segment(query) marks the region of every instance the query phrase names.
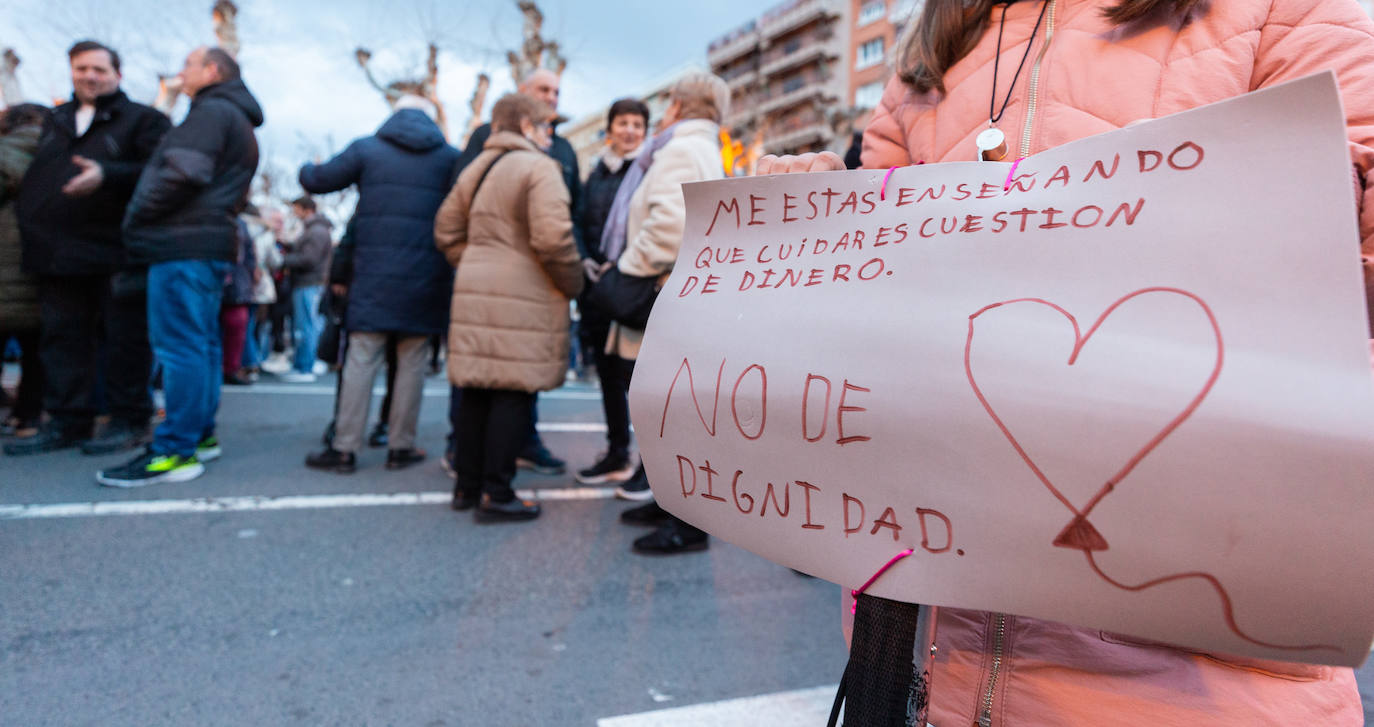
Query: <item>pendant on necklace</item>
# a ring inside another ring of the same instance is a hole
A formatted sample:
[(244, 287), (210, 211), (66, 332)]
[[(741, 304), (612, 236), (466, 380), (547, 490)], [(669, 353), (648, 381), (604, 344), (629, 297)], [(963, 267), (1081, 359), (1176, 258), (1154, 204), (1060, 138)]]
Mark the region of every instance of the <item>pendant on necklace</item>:
[(994, 126), (985, 130), (978, 135), (975, 142), (979, 151), (979, 161), (1000, 161), (1007, 157), (1008, 151), (1005, 134), (999, 129)]

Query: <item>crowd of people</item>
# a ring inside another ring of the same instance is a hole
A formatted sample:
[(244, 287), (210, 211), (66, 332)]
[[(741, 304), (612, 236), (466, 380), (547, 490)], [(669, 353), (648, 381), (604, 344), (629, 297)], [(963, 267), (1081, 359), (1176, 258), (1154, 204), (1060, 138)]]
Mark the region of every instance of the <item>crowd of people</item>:
[[(365, 441), (373, 378), (385, 361), (389, 373), (384, 420), (366, 439), (385, 442), (387, 469), (407, 468), (427, 459), (415, 439), (424, 373), (440, 340), (447, 344), (451, 431), (441, 464), (455, 479), (452, 506), (485, 523), (538, 518), (539, 504), (519, 499), (511, 485), (518, 467), (564, 471), (538, 437), (537, 393), (561, 386), (574, 344), (568, 306), (578, 302), (577, 345), (591, 352), (600, 381), (608, 432), (606, 453), (575, 476), (584, 483), (615, 483), (622, 498), (642, 501), (621, 519), (659, 527), (634, 543), (642, 553), (682, 553), (707, 547), (707, 536), (654, 504), (643, 466), (633, 461), (626, 392), (644, 332), (641, 319), (607, 303), (607, 279), (652, 286), (672, 270), (683, 239), (683, 183), (722, 178), (718, 128), (730, 102), (727, 85), (712, 74), (692, 74), (675, 83), (663, 119), (630, 98), (611, 105), (606, 146), (584, 182), (569, 144), (554, 133), (559, 76), (537, 70), (498, 103), (461, 152), (447, 143), (423, 100), (404, 96), (376, 134), (356, 141), (333, 159), (301, 168), (300, 185), (316, 195), (356, 186), (358, 205), (338, 245), (309, 196), (291, 205), (298, 233), (285, 236), (281, 216), (244, 208), (258, 156), (253, 130), (264, 119), (233, 58), (215, 47), (195, 50), (180, 73), (191, 107), (179, 126), (119, 92), (119, 55), (89, 40), (70, 49), (74, 99), (54, 109), (14, 106), (0, 124), (0, 329), (23, 349), (23, 377), (6, 427), (11, 457), (75, 447), (92, 454), (148, 446), (128, 463), (96, 475), (104, 485), (127, 487), (196, 478), (221, 451), (214, 424), (220, 387), (274, 367), (289, 381), (312, 381), (320, 357), (341, 363), (334, 423), (305, 465), (328, 472), (354, 473)], [(1374, 63), (1374, 26), (1354, 4), (1340, 0), (1092, 0), (928, 0), (897, 54), (897, 68), (863, 140), (862, 165), (871, 169), (970, 159), (977, 135), (1007, 113), (1006, 128), (1025, 128), (1018, 148), (999, 150), (1013, 160), (1095, 133), (1334, 68), (1343, 91), (1363, 239), (1374, 240)], [(930, 720), (933, 724), (1360, 724), (1360, 702), (1351, 669), (1241, 659), (1116, 638), (1091, 630), (1012, 615), (941, 608)], [(1044, 105), (988, 97), (995, 76), (1017, 90), (1021, 69), (996, 70), (1001, 55), (1028, 57), (1039, 46)], [(843, 170), (843, 159), (826, 152), (759, 160), (760, 174)], [(295, 361), (263, 359), (266, 327), (282, 352), (289, 312)], [(154, 369), (164, 391), (165, 417), (150, 434)]]
[[(386, 447), (386, 469), (407, 468), (428, 459), (416, 442), (424, 381), (446, 344), (450, 430), (440, 466), (455, 480), (453, 506), (484, 523), (537, 518), (540, 505), (517, 498), (512, 484), (518, 468), (562, 475), (568, 466), (546, 447), (538, 431), (537, 393), (559, 387), (582, 352), (595, 361), (607, 423), (607, 451), (573, 475), (584, 485), (615, 485), (618, 496), (641, 504), (623, 514), (626, 522), (658, 527), (634, 544), (639, 552), (662, 554), (704, 549), (707, 535), (656, 506), (642, 464), (633, 461), (627, 396), (642, 329), (617, 321), (589, 292), (610, 268), (656, 285), (672, 270), (685, 220), (681, 183), (722, 177), (718, 131), (730, 97), (724, 81), (703, 72), (680, 80), (663, 120), (634, 98), (615, 102), (607, 118), (607, 145), (584, 184), (571, 145), (555, 133), (560, 76), (537, 69), (492, 108), (491, 121), (474, 130), (463, 152), (448, 144), (428, 100), (402, 94), (376, 134), (356, 140), (331, 160), (303, 165), (298, 180), (307, 194), (289, 203), (289, 212), (248, 202), (259, 155), (254, 131), (265, 118), (232, 56), (217, 47), (193, 50), (178, 77), (191, 105), (180, 125), (123, 95), (118, 51), (93, 40), (69, 49), (74, 98), (52, 109), (30, 104), (5, 110), (0, 128), (0, 277), (0, 331), (22, 351), (20, 383), (3, 430), (6, 456), (25, 456), (76, 448), (89, 455), (138, 450), (128, 462), (96, 473), (102, 486), (133, 487), (195, 479), (223, 450), (215, 428), (221, 387), (249, 385), (266, 374), (288, 383), (311, 383), (331, 367), (338, 369), (336, 406), (321, 449), (305, 457), (306, 467), (334, 473), (354, 473), (364, 447)], [(358, 201), (338, 241), (314, 197), (352, 187)], [(379, 421), (368, 431), (373, 381), (385, 363), (387, 389)], [(153, 394), (162, 391), (160, 417)]]

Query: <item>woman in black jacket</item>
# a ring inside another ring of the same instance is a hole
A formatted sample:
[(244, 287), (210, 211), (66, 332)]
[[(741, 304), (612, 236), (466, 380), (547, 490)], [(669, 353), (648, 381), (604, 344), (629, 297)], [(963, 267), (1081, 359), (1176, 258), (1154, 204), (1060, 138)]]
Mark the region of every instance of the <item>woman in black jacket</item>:
[(603, 227), (626, 171), (639, 152), (648, 130), (649, 114), (647, 106), (638, 100), (628, 98), (616, 101), (608, 111), (606, 137), (607, 143), (583, 187), (580, 203), (574, 221), (582, 233), (579, 238), (585, 248), (582, 252), (588, 280), (578, 304), (581, 317), (579, 325), (579, 341), (584, 351), (591, 351), (601, 385), (603, 408), (608, 429), (608, 451), (598, 462), (578, 472), (575, 478), (585, 485), (628, 481), (635, 471), (629, 456), (630, 434), (627, 396), (631, 367), (618, 357), (605, 351), (611, 319), (588, 300), (587, 293), (608, 264), (600, 246)]

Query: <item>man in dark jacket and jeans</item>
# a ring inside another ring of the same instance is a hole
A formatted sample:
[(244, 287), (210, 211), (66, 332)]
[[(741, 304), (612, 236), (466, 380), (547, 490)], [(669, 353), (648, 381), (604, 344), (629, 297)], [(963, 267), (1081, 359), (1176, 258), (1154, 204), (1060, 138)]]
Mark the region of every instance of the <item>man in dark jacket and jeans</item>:
[(329, 270), (332, 247), (331, 223), (323, 216), (318, 214), (315, 202), (308, 196), (304, 196), (291, 203), (293, 213), (303, 224), (303, 231), (283, 257), (283, 267), (290, 271), (292, 279), (292, 318), (296, 346), (292, 370), (280, 376), (283, 381), (295, 383), (310, 383), (316, 379), (313, 369), (316, 361), (319, 338), (324, 326), (324, 319), (319, 307)]
[(100, 472), (96, 479), (107, 486), (128, 487), (193, 479), (205, 471), (202, 462), (220, 456), (220, 446), (214, 434), (214, 422), (219, 402), (221, 351), (218, 317), (224, 280), (236, 253), (236, 214), (242, 209), (259, 161), (254, 128), (263, 124), (263, 111), (240, 79), (238, 63), (219, 47), (192, 50), (180, 74), (184, 91), (193, 99), (186, 119), (161, 141), (139, 180), (124, 221), (126, 247), (132, 260), (148, 265), (148, 328), (153, 350), (162, 369), (167, 418), (157, 429), (148, 451), (122, 466)]
[[(35, 437), (5, 445), (6, 455), (34, 454), (81, 445), (88, 455), (112, 452), (146, 443), (153, 407), (148, 386), (152, 361), (147, 335), (143, 272), (128, 266), (121, 239), (120, 225), (140, 171), (171, 124), (161, 112), (129, 100), (120, 89), (120, 58), (114, 50), (93, 41), (80, 41), (69, 50), (74, 99), (56, 108), (43, 129), (36, 155), (24, 178), (14, 203), (22, 237), (24, 270), (39, 277), (41, 333), (39, 349), (46, 375), (42, 404), (53, 418)], [(96, 414), (109, 412), (112, 421), (98, 439), (90, 440)], [(104, 380), (104, 409), (97, 405), (96, 382)], [(100, 367), (102, 340), (106, 366)]]
[(353, 269), (345, 321), (348, 339), (332, 445), (305, 458), (308, 467), (340, 473), (353, 473), (362, 444), (374, 378), (386, 352), (388, 336), (396, 336), (396, 374), (388, 432), (387, 469), (403, 468), (424, 460), (425, 452), (414, 446), (426, 366), (430, 357), (430, 340), (447, 329), (453, 270), (434, 245), (434, 217), (450, 188), (458, 152), (447, 144), (441, 131), (421, 107), (428, 104), (414, 96), (403, 96), (396, 104), (398, 109), (373, 136), (356, 139), (341, 153), (322, 165), (307, 164), (300, 170), (299, 181), (306, 190), (320, 195), (357, 184), (359, 195), (354, 220)]

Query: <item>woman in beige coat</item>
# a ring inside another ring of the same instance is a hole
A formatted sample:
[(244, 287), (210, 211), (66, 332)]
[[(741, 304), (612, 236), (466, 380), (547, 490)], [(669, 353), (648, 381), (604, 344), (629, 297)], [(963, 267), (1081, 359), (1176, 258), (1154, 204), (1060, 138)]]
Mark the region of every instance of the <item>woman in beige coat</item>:
[(527, 434), (535, 393), (562, 385), (569, 351), (569, 301), (583, 289), (582, 264), (573, 240), (568, 194), (558, 164), (541, 150), (549, 144), (550, 108), (531, 97), (509, 93), (493, 106), (492, 133), (479, 156), (464, 170), (434, 220), (436, 245), (457, 269), (451, 305), (448, 375), (462, 395), (456, 430), (454, 509), (475, 509), (476, 522), (497, 522), (534, 519), (540, 514), (538, 504), (517, 499), (512, 488), (516, 456)]

